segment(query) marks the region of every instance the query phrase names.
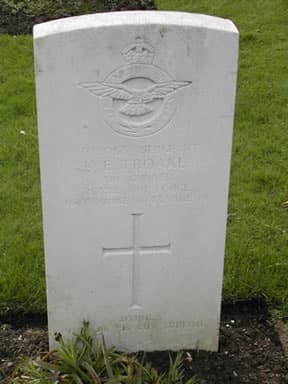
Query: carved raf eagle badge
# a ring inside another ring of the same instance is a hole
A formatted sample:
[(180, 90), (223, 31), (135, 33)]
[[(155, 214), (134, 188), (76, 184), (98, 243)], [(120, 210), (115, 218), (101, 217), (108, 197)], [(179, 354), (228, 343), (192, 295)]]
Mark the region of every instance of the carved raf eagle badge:
[(141, 38), (137, 38), (135, 43), (126, 48), (122, 53), (128, 63), (109, 74), (103, 82), (99, 81), (79, 84), (80, 87), (87, 89), (94, 95), (100, 97), (104, 113), (104, 119), (113, 130), (123, 135), (134, 137), (141, 137), (148, 136), (160, 131), (169, 123), (176, 111), (177, 101), (175, 98), (177, 91), (190, 85), (192, 81), (179, 81), (173, 80), (167, 72), (152, 64), (154, 56), (154, 50), (151, 45), (147, 44)]

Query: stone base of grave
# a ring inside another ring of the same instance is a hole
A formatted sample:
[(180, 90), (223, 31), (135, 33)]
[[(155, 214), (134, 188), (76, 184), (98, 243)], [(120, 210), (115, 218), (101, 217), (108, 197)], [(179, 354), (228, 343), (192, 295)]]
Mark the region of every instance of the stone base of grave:
[[(279, 338), (283, 339), (288, 336), (283, 330), (288, 325), (278, 319), (276, 329), (273, 325), (272, 318), (265, 303), (252, 300), (223, 305), (220, 338), (220, 352), (186, 351), (185, 372), (187, 378), (196, 375), (200, 384), (238, 383), (255, 384), (278, 384), (287, 383), (288, 377), (288, 371), (283, 350)], [(48, 350), (48, 340), (45, 316), (12, 316), (0, 317), (0, 383), (8, 384), (8, 377), (14, 369), (16, 364), (15, 356), (26, 355), (35, 356)], [(147, 358), (158, 370), (164, 370), (168, 367), (169, 359), (167, 352), (155, 352), (147, 354)], [(276, 330), (280, 327), (281, 331), (279, 335)]]

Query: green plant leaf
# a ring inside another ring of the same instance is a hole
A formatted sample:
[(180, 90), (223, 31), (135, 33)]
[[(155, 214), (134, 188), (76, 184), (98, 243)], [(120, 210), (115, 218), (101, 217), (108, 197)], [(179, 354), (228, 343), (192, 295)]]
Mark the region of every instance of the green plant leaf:
[(109, 379), (113, 379), (114, 377), (113, 371), (109, 360), (107, 349), (104, 336), (102, 334), (102, 345), (103, 355), (107, 372)]

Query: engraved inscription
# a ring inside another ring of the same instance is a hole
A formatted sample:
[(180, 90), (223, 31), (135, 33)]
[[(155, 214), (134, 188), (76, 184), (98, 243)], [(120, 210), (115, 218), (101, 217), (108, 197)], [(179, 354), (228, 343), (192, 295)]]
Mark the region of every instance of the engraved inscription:
[[(184, 203), (186, 202), (195, 203), (195, 207), (200, 208), (207, 202), (207, 196), (200, 194), (196, 186), (192, 186), (185, 183), (169, 182), (165, 182), (166, 176), (165, 174), (159, 176), (161, 180), (156, 180), (155, 184), (147, 183), (146, 185), (144, 180), (132, 181), (126, 186), (116, 180), (112, 180), (103, 184), (97, 184), (93, 185), (89, 184), (83, 184), (79, 197), (74, 198), (72, 201), (67, 201), (69, 207), (78, 206), (91, 203), (104, 206), (111, 205), (128, 205), (128, 203), (144, 203), (148, 205), (163, 204), (174, 202)], [(144, 174), (142, 178), (146, 178)]]
[(199, 319), (193, 320), (164, 320), (160, 317), (149, 315), (137, 315), (134, 317), (130, 315), (126, 315), (128, 316), (123, 316), (117, 321), (110, 322), (107, 320), (104, 325), (98, 328), (99, 332), (104, 332), (114, 328), (121, 332), (136, 331), (143, 331), (169, 329), (177, 330), (178, 329), (186, 329), (203, 328), (204, 324), (203, 320)]
[(159, 170), (180, 169), (184, 169), (184, 160), (181, 156), (177, 157), (171, 157), (163, 157), (147, 158), (143, 159), (139, 158), (131, 159), (128, 158), (95, 160), (85, 160), (77, 170), (81, 172), (88, 173), (92, 173), (101, 170), (109, 171), (120, 170), (148, 170), (152, 169)]
[(81, 146), (80, 151), (84, 153), (102, 154), (115, 155), (120, 154), (124, 154), (128, 151), (134, 150), (135, 154), (147, 155), (156, 154), (167, 154), (171, 155), (175, 154), (194, 153), (199, 152), (199, 144), (184, 144), (180, 145), (174, 144), (149, 144), (145, 145), (141, 144), (138, 144), (132, 147), (127, 145), (99, 145), (92, 143), (88, 143)]
[(149, 255), (166, 254), (170, 254), (171, 250), (171, 245), (169, 244), (164, 245), (144, 246), (141, 245), (140, 237), (141, 233), (140, 223), (140, 219), (143, 214), (141, 213), (133, 213), (132, 216), (133, 229), (132, 240), (132, 246), (124, 248), (103, 248), (103, 253), (105, 257), (112, 256), (130, 255), (132, 258), (131, 295), (131, 308), (136, 309), (143, 308), (140, 304), (139, 279), (140, 271), (140, 267), (138, 261), (140, 255)]
[[(79, 207), (84, 205), (99, 206), (127, 205), (131, 203), (144, 203), (148, 205), (154, 205), (172, 203), (187, 203), (192, 204), (198, 209), (207, 204), (207, 197), (201, 191), (199, 184), (195, 182), (193, 174), (198, 172), (199, 168), (206, 166), (198, 144), (152, 144), (146, 145), (138, 143), (132, 146), (126, 145), (107, 145), (101, 146), (93, 143), (82, 143), (77, 161), (73, 168), (77, 175), (79, 182), (75, 188), (69, 190), (65, 203), (67, 207)], [(191, 176), (183, 181), (183, 173), (188, 171)]]
[(107, 76), (103, 82), (95, 81), (97, 82), (80, 83), (79, 86), (87, 89), (94, 95), (100, 97), (105, 115), (104, 119), (111, 128), (119, 134), (134, 137), (142, 137), (151, 135), (159, 131), (167, 125), (174, 115), (176, 110), (176, 101), (174, 95), (178, 90), (191, 84), (191, 81), (178, 81), (174, 80), (163, 70), (153, 65), (154, 53), (154, 49), (141, 38), (137, 38), (134, 44), (131, 45), (122, 52), (127, 64), (117, 69)]

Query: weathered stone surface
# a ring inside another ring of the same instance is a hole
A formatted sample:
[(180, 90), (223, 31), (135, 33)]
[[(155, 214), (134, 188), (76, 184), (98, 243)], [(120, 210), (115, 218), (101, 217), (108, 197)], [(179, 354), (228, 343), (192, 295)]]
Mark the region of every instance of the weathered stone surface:
[(34, 30), (35, 58), (45, 244), (48, 293), (49, 329), (51, 336), (56, 330), (67, 336), (80, 328), (83, 319), (89, 320), (93, 329), (102, 330), (108, 343), (131, 351), (193, 348), (217, 350), (218, 338), (230, 163), (238, 48), (238, 32), (231, 21), (207, 16), (172, 12), (128, 12), (117, 14), (99, 14), (66, 19), (38, 25)]

